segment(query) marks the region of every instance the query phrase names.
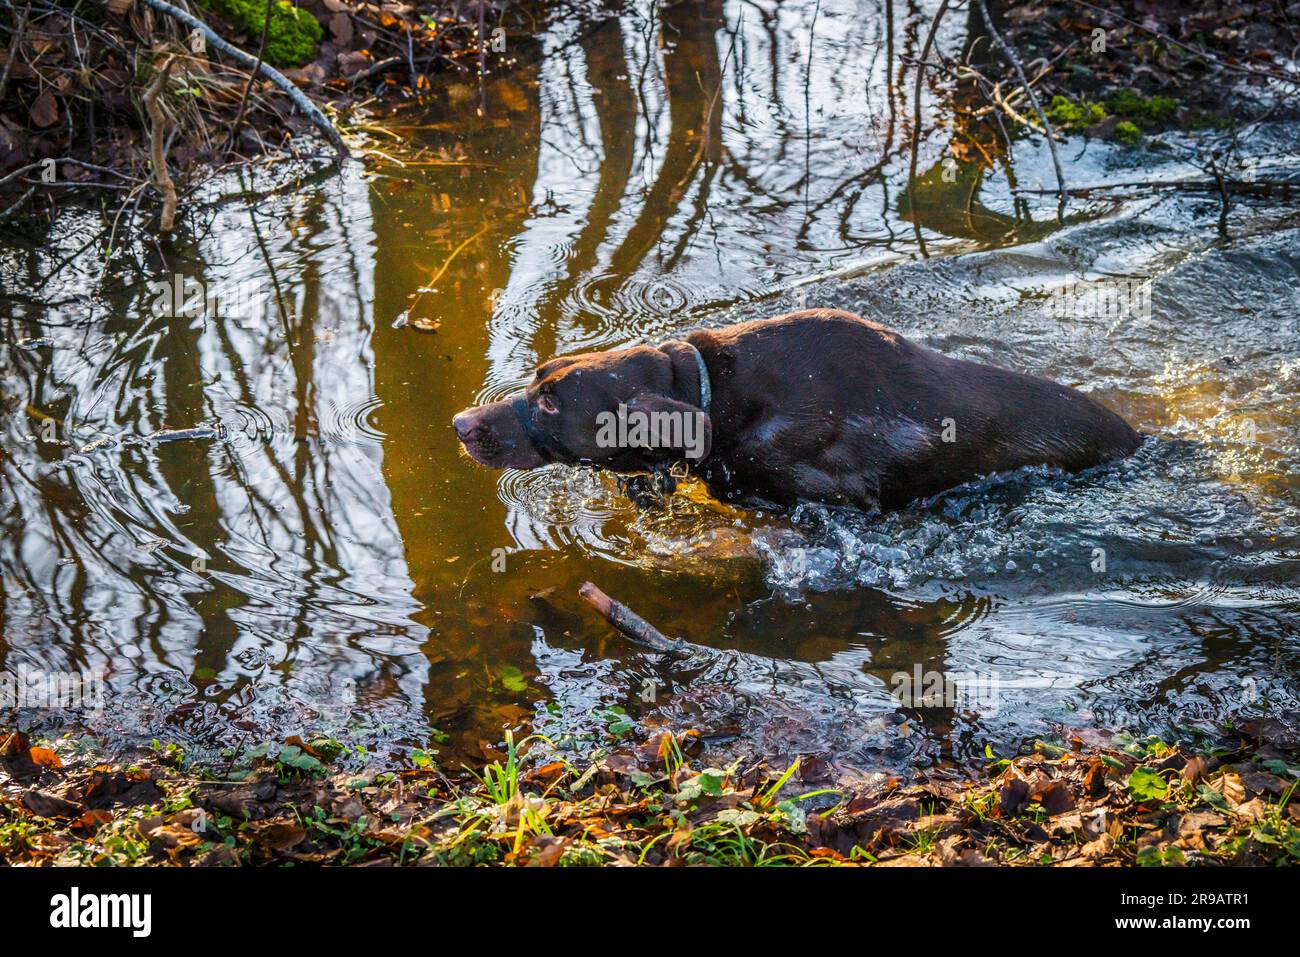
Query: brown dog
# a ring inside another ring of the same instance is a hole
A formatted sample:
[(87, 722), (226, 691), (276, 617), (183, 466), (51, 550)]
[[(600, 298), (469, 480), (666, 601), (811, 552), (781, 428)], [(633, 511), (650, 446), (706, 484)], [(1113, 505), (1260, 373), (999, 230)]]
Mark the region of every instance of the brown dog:
[(1135, 451), (1141, 438), (1122, 418), (1075, 390), (1041, 378), (945, 356), (915, 344), (883, 326), (839, 310), (808, 310), (687, 336), (664, 344), (556, 358), (541, 366), (522, 396), (462, 411), (452, 423), (469, 456), (488, 467), (530, 469), (551, 462), (594, 465), (623, 473), (661, 472), (684, 461), (722, 500), (785, 505), (808, 500), (872, 511), (899, 506), (989, 474), (1042, 464), (1074, 472)]

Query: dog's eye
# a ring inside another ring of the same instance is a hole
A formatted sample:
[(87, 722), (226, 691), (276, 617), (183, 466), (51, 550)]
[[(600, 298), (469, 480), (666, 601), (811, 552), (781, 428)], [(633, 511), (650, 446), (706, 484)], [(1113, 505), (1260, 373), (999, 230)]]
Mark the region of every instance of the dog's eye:
[(547, 414), (556, 414), (559, 410), (559, 406), (554, 396), (548, 393), (542, 393), (537, 400), (538, 409)]

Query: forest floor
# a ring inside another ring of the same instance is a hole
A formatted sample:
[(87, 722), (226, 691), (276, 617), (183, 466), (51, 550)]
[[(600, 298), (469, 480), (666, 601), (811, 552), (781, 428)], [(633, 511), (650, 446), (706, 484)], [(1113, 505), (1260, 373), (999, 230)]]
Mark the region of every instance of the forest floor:
[(476, 771), (443, 767), (434, 754), (414, 749), (400, 768), (368, 770), (369, 757), (329, 739), (271, 742), (209, 764), (189, 760), (178, 746), (157, 744), (106, 763), (96, 741), (72, 736), (34, 742), (19, 732), (0, 732), (0, 861), (12, 865), (256, 865), (298, 863), (341, 865), (648, 865), (1107, 866), (1258, 866), (1300, 863), (1300, 718), (1299, 714), (1250, 720), (1194, 747), (1087, 730), (1070, 731), (1058, 743), (1039, 741), (1012, 759), (992, 760), (976, 778), (936, 769), (839, 788), (803, 781), (798, 764), (775, 769), (760, 761), (717, 769), (701, 762), (698, 732), (669, 733), (637, 743), (616, 740), (582, 759), (564, 757), (540, 739), (507, 740), (498, 757)]

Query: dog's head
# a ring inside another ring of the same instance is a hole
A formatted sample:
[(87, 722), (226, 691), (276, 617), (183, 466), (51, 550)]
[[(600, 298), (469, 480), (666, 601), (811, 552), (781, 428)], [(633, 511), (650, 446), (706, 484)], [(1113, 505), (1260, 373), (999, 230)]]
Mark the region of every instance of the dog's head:
[(555, 358), (539, 367), (531, 384), (518, 396), (461, 411), (452, 421), (456, 434), (471, 458), (488, 467), (532, 469), (551, 462), (589, 464), (624, 473), (652, 471), (681, 460), (698, 461), (710, 454), (713, 423), (701, 405), (699, 353), (685, 342), (671, 341), (657, 347), (643, 346)]

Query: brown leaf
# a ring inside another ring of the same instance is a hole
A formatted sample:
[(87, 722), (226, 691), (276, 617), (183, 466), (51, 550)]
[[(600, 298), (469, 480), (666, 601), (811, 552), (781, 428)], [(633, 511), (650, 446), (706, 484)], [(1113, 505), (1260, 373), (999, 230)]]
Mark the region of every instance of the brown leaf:
[(1221, 794), (1230, 806), (1234, 807), (1245, 800), (1245, 789), (1239, 776), (1234, 772), (1226, 772), (1213, 782), (1211, 786)]
[(999, 793), (999, 809), (1001, 816), (1008, 817), (1016, 815), (1029, 803), (1030, 789), (1027, 782), (1019, 778), (1010, 778), (1003, 785)]
[(1260, 741), (1287, 750), (1300, 750), (1300, 713), (1289, 712), (1280, 718), (1273, 717), (1250, 719), (1239, 724), (1240, 729)]
[(1209, 768), (1209, 761), (1200, 755), (1190, 758), (1181, 773), (1184, 779), (1191, 783), (1195, 784), (1205, 775)]
[(1099, 797), (1106, 792), (1106, 764), (1099, 759), (1093, 758), (1083, 782), (1085, 793), (1092, 797)]
[(1114, 850), (1114, 838), (1108, 833), (1103, 833), (1094, 840), (1082, 845), (1081, 854), (1089, 860), (1096, 860), (1106, 857)]
[(31, 106), (29, 113), (29, 119), (33, 126), (40, 128), (50, 128), (59, 122), (60, 115), (57, 103), (52, 91), (46, 90), (38, 96)]
[(351, 46), (354, 34), (353, 25), (351, 19), (346, 12), (337, 12), (329, 19), (329, 29), (336, 42), (344, 47)]
[(551, 839), (543, 837), (538, 839), (535, 846), (540, 846), (540, 850), (529, 859), (528, 866), (543, 867), (553, 867), (557, 865), (562, 857), (569, 840), (563, 837)]
[(525, 776), (526, 782), (539, 787), (547, 788), (556, 783), (568, 771), (565, 763), (561, 761), (554, 761), (530, 770)]
[(41, 817), (79, 817), (85, 809), (80, 805), (48, 792), (33, 789), (25, 792), (22, 797), (22, 804), (34, 814)]
[(311, 756), (319, 758), (321, 754), (310, 745), (305, 742), (299, 735), (294, 735), (286, 738), (284, 743), (289, 746), (296, 746)]
[(188, 827), (173, 823), (167, 823), (154, 828), (148, 835), (150, 842), (171, 849), (195, 845), (201, 843), (202, 839)]
[(1259, 798), (1255, 798), (1250, 801), (1235, 806), (1236, 813), (1248, 821), (1256, 823), (1265, 819), (1269, 812), (1269, 805)]
[(222, 788), (204, 796), (204, 801), (211, 807), (232, 817), (244, 819), (251, 818), (258, 807), (258, 801), (255, 795), (251, 790), (243, 789), (228, 789)]
[(112, 818), (108, 812), (101, 810), (87, 810), (75, 821), (69, 825), (70, 830), (88, 832), (92, 833), (102, 826), (111, 822)]
[(1223, 816), (1214, 812), (1196, 811), (1184, 814), (1180, 817), (1177, 830), (1180, 837), (1185, 837), (1192, 834), (1196, 834), (1208, 828), (1217, 828), (1225, 826), (1227, 822)]
[(56, 753), (48, 749), (37, 747), (31, 747), (28, 752), (30, 760), (34, 763), (39, 766), (58, 769), (63, 767), (63, 763)]
[(1057, 815), (1073, 809), (1076, 805), (1074, 797), (1065, 781), (1056, 779), (1043, 786), (1033, 796), (1047, 811), (1049, 815)]
[(28, 751), (30, 746), (28, 736), (19, 730), (11, 732), (0, 732), (0, 757), (9, 758)]
[(1243, 771), (1240, 775), (1241, 782), (1248, 791), (1260, 794), (1268, 793), (1279, 797), (1285, 792), (1289, 785), (1279, 776), (1263, 771)]
[(294, 847), (303, 842), (306, 838), (307, 834), (305, 830), (293, 824), (281, 823), (272, 823), (260, 828), (256, 831), (255, 840), (261, 846), (272, 851), (284, 851)]

